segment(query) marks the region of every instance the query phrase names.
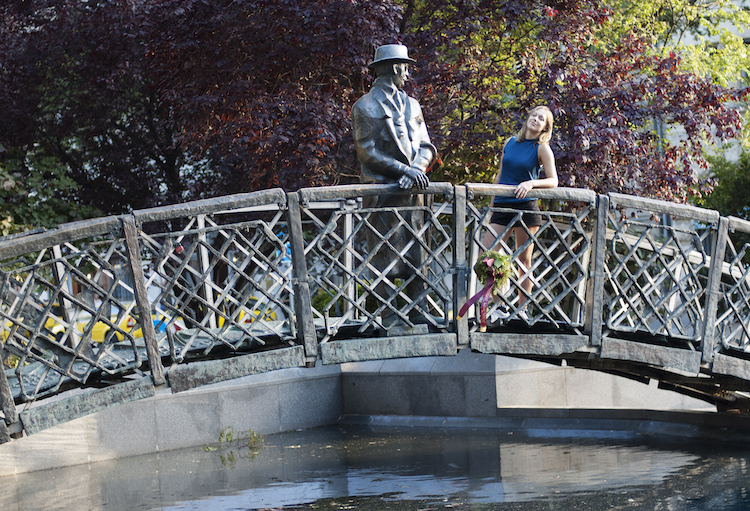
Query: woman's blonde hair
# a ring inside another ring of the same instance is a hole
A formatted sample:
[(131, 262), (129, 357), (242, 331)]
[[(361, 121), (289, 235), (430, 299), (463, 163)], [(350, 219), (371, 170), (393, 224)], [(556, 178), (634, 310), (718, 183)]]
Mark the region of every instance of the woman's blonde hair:
[(549, 144), (552, 136), (554, 118), (552, 112), (548, 107), (542, 105), (534, 107), (530, 110), (522, 127), (517, 136), (517, 141), (522, 141), (526, 140), (528, 118), (533, 114), (539, 110), (545, 111), (545, 126), (538, 138), (538, 143), (543, 144)]

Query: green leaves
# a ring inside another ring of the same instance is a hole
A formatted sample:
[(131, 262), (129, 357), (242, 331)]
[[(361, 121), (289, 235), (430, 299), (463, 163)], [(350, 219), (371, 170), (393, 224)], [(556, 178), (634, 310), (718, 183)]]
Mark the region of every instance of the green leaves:
[(208, 445), (204, 447), (204, 451), (208, 452), (221, 450), (220, 459), (225, 466), (232, 466), (236, 464), (239, 459), (243, 459), (254, 460), (263, 449), (264, 438), (252, 429), (236, 431), (231, 425), (222, 429), (219, 436), (219, 446), (213, 445)]
[(750, 60), (741, 35), (750, 27), (750, 13), (739, 1), (723, 0), (617, 0), (612, 3), (614, 8), (611, 22), (600, 30), (601, 44), (610, 44), (631, 36), (647, 38), (654, 53), (668, 54), (673, 51), (680, 56), (682, 69), (700, 76), (710, 76), (714, 83), (724, 86), (730, 86), (741, 80), (741, 75), (747, 71)]
[[(602, 194), (611, 191), (682, 202), (694, 191), (711, 185), (700, 181), (696, 171), (708, 165), (703, 153), (705, 133), (712, 132), (722, 141), (737, 136), (741, 121), (731, 102), (739, 99), (737, 92), (688, 69), (678, 54), (656, 46), (658, 40), (645, 35), (656, 26), (664, 32), (670, 29), (663, 11), (647, 2), (620, 2), (612, 9), (599, 0), (555, 2), (553, 18), (541, 2), (528, 1), (506, 2), (495, 8), (482, 2), (450, 11), (455, 2), (427, 2), (405, 26), (434, 28), (436, 14), (446, 41), (472, 38), (473, 46), (460, 46), (429, 63), (429, 73), (414, 76), (421, 83), (430, 83), (432, 94), (421, 99), (434, 140), (444, 156), (443, 176), (450, 181), (490, 181), (497, 171), (497, 156), (504, 141), (521, 127), (527, 109), (541, 103), (551, 107), (555, 115), (555, 132), (552, 145), (562, 186), (589, 188)], [(428, 47), (436, 44), (437, 34), (416, 29), (407, 44)], [(669, 136), (674, 126), (677, 136)]]
[(492, 290), (492, 294), (499, 295), (502, 291), (502, 289), (508, 281), (512, 272), (512, 261), (510, 256), (496, 251), (485, 251), (479, 258), (474, 267), (475, 274), (481, 283), (485, 285), (489, 282), (490, 278), (494, 279)]
[[(288, 189), (358, 181), (358, 166), (351, 137), (350, 106), (371, 87), (367, 66), (377, 45), (403, 41), (417, 61), (406, 89), (420, 101), (431, 136), (445, 163), (430, 178), (455, 182), (490, 181), (497, 170), (502, 143), (519, 129), (528, 107), (547, 103), (556, 115), (553, 148), (562, 185), (682, 201), (700, 184), (694, 169), (707, 166), (701, 145), (709, 131), (723, 141), (739, 133), (740, 116), (726, 105), (738, 97), (725, 86), (747, 62), (747, 53), (737, 38), (714, 30), (715, 22), (747, 23), (747, 15), (726, 0), (620, 1), (581, 0), (478, 2), (451, 0), (322, 0), (310, 3), (296, 0), (157, 0), (142, 2), (32, 0), (0, 7), (0, 96), (5, 112), (0, 145), (17, 148), (21, 158), (0, 172), (0, 188), (16, 222), (46, 224), (99, 211), (112, 214), (201, 198), (278, 186)], [(685, 135), (673, 141), (667, 136), (670, 126), (680, 126)], [(705, 43), (687, 46), (687, 33), (705, 38)]]
[(5, 163), (0, 164), (0, 181), (3, 185), (0, 189), (0, 229), (4, 235), (38, 227), (53, 228), (59, 224), (100, 215), (99, 211), (86, 205), (77, 204), (67, 198), (76, 193), (78, 185), (67, 173), (65, 168), (54, 158), (29, 152), (25, 153), (17, 149), (0, 153)]

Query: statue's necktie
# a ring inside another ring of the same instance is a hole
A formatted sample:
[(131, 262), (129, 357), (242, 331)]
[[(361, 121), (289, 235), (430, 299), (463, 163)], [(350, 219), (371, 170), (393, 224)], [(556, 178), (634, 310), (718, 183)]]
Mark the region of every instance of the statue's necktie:
[(405, 99), (406, 95), (403, 91), (398, 91), (394, 96), (394, 100), (397, 108), (397, 112), (394, 118), (394, 122), (396, 130), (396, 133), (400, 141), (401, 145), (407, 152), (406, 156), (410, 161), (414, 155), (408, 153), (410, 153), (411, 146), (405, 120)]

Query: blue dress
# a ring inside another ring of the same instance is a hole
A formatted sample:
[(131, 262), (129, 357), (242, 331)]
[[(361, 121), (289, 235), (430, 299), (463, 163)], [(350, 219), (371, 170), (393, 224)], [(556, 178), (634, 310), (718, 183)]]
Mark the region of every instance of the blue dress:
[[(525, 140), (520, 143), (514, 135), (509, 141), (505, 147), (502, 162), (502, 170), (498, 184), (515, 186), (526, 180), (538, 179), (541, 172), (542, 167), (539, 162), (538, 153), (538, 140)], [(511, 207), (520, 203), (535, 201), (537, 199), (530, 198), (502, 197), (496, 196), (494, 200), (494, 205), (498, 207)]]

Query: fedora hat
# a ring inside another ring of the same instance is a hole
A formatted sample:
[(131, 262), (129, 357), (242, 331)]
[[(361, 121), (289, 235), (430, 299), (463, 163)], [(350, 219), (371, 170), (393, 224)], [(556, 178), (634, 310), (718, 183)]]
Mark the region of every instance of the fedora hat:
[(382, 45), (375, 50), (375, 56), (373, 61), (367, 66), (370, 68), (379, 63), (384, 62), (409, 63), (415, 63), (416, 61), (408, 56), (408, 51), (406, 46), (398, 44), (391, 44), (387, 45)]

